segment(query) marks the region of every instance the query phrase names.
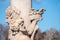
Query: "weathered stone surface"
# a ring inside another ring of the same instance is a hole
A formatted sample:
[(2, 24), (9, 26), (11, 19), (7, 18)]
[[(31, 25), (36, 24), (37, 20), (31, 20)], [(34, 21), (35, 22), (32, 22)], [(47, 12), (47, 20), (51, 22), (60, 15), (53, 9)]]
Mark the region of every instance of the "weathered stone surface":
[[(38, 30), (37, 22), (42, 19), (42, 13), (44, 12), (44, 9), (41, 9), (42, 10), (37, 11), (31, 8), (31, 0), (28, 1), (28, 0), (26, 0), (24, 1), (24, 0), (11, 0), (11, 6), (9, 6), (6, 11), (7, 14), (6, 14), (6, 21), (8, 24), (9, 25), (9, 35), (8, 38), (9, 40), (33, 40), (34, 37), (34, 34), (35, 34), (36, 30)], [(20, 3), (20, 2), (22, 2)], [(23, 3), (21, 4), (21, 3)], [(16, 4), (15, 4), (16, 3)]]

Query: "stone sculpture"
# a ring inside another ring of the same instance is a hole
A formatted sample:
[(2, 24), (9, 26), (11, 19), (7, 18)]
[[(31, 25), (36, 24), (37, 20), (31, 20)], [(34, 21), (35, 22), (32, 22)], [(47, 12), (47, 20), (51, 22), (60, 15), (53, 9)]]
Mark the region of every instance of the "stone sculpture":
[(31, 0), (11, 0), (11, 6), (8, 7), (6, 11), (7, 15), (6, 13), (6, 20), (8, 24), (9, 28), (9, 31), (8, 40), (33, 40), (35, 34), (38, 29), (37, 22), (42, 19), (42, 15), (44, 11), (44, 9), (42, 9), (38, 11), (36, 11), (36, 10), (31, 8)]

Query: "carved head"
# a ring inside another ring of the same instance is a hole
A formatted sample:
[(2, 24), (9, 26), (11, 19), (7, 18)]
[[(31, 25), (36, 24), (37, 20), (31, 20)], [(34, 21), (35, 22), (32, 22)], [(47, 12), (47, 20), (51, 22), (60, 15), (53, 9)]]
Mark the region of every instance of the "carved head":
[(37, 11), (33, 9), (31, 9), (29, 16), (31, 21), (32, 20), (37, 20), (38, 21), (42, 19), (42, 15), (45, 10), (44, 9), (38, 10)]

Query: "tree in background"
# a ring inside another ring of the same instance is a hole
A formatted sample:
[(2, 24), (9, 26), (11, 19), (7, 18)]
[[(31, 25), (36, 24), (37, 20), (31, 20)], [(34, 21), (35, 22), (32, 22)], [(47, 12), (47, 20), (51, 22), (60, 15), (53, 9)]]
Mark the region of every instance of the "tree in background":
[(40, 30), (37, 31), (34, 37), (34, 40), (60, 40), (60, 32), (59, 32), (54, 29), (50, 29), (50, 30), (43, 32), (38, 31)]
[(0, 40), (7, 40), (7, 35), (8, 37), (7, 33), (8, 35), (8, 29), (6, 28), (1, 24), (0, 25)]

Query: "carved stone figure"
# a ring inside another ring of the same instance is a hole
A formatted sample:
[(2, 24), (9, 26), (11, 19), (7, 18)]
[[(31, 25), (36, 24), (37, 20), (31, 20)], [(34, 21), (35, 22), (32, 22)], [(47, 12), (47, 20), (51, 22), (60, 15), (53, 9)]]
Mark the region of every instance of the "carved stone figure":
[(6, 11), (7, 15), (6, 13), (6, 20), (8, 24), (9, 28), (9, 31), (8, 40), (33, 40), (35, 34), (38, 29), (37, 22), (42, 19), (42, 14), (44, 11), (44, 9), (42, 9), (38, 11), (36, 11), (36, 10), (31, 8), (31, 0), (11, 0), (11, 6), (8, 7)]

